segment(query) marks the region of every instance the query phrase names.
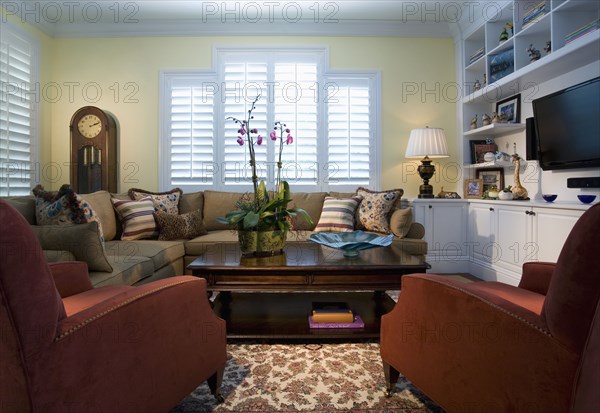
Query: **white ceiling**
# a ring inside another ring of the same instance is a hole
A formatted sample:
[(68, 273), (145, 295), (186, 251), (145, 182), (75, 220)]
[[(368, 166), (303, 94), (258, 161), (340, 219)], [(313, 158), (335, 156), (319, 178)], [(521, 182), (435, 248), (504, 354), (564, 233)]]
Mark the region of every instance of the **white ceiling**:
[(87, 1), (70, 1), (42, 0), (40, 1), (2, 2), (6, 13), (32, 24), (51, 36), (62, 37), (82, 37), (214, 35), (298, 35), (381, 36), (450, 37), (456, 29), (458, 21), (468, 21), (487, 14), (503, 1), (490, 0), (468, 1), (427, 0), (413, 1), (387, 0), (339, 0), (335, 1), (297, 0), (225, 0), (206, 1), (190, 0), (160, 1), (156, 0), (126, 1), (105, 0)]

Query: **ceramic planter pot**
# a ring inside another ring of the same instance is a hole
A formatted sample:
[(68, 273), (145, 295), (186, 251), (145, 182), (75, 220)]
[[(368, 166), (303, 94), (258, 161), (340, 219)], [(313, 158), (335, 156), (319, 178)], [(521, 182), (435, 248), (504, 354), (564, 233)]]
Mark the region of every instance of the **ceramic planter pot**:
[(511, 200), (513, 199), (513, 195), (512, 192), (510, 192), (500, 191), (498, 194), (499, 199), (502, 200)]
[(240, 248), (243, 256), (267, 256), (281, 254), (287, 238), (287, 231), (244, 231), (238, 230), (238, 239), (240, 244)]

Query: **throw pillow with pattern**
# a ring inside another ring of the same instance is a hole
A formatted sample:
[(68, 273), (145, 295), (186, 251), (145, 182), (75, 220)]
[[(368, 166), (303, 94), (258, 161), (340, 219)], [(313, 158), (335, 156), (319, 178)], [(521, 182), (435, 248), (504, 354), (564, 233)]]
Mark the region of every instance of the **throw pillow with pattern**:
[(359, 186), (357, 190), (356, 195), (362, 196), (362, 200), (358, 208), (358, 217), (362, 225), (368, 231), (384, 233), (388, 234), (391, 232), (390, 227), (390, 217), (391, 213), (400, 200), (403, 193), (403, 189), (396, 189), (385, 191), (373, 191)]
[(191, 212), (179, 215), (167, 214), (163, 212), (155, 212), (154, 215), (159, 231), (158, 239), (161, 240), (192, 239), (198, 236), (206, 234), (207, 232), (203, 223), (201, 210), (197, 210)]
[(354, 196), (350, 198), (343, 198), (325, 197), (321, 214), (318, 223), (314, 230), (316, 232), (350, 232), (354, 230), (354, 215), (357, 208), (363, 197), (359, 196)]
[(128, 192), (128, 194), (132, 200), (140, 200), (149, 197), (152, 201), (156, 212), (162, 212), (175, 215), (179, 214), (179, 202), (183, 192), (180, 188), (176, 188), (166, 192), (152, 192), (135, 188), (131, 188)]
[(156, 238), (158, 234), (154, 216), (154, 205), (152, 199), (148, 198), (143, 198), (138, 201), (132, 200), (123, 200), (111, 198), (113, 205), (119, 216), (123, 228), (121, 240), (132, 240)]

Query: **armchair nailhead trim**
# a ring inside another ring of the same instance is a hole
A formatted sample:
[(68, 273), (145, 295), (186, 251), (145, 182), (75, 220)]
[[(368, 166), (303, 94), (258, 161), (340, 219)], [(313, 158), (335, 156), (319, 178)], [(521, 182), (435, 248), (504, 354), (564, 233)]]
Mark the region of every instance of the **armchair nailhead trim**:
[(175, 286), (181, 284), (196, 281), (194, 280), (185, 280), (171, 283), (170, 283), (135, 296), (131, 297), (119, 304), (89, 318), (85, 320), (56, 337), (55, 341), (58, 341), (80, 329), (91, 322), (96, 320), (119, 308), (124, 306), (138, 299), (154, 293), (161, 290)]
[(453, 285), (449, 285), (437, 280), (429, 280), (448, 287), (453, 288), (473, 297), (478, 299), (487, 304), (514, 318), (519, 320), (538, 331), (549, 337), (553, 337), (551, 333), (547, 330), (543, 329), (527, 320), (526, 319), (511, 312), (481, 297), (476, 295), (471, 292), (461, 288)]

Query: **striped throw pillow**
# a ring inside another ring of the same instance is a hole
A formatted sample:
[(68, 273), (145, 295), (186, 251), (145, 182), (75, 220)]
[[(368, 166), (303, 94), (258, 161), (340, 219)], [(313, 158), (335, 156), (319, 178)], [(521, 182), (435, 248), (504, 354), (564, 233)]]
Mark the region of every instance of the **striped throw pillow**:
[(123, 200), (111, 198), (113, 205), (119, 216), (123, 229), (121, 240), (132, 240), (152, 238), (156, 238), (158, 234), (155, 220), (153, 214), (155, 210), (152, 199), (149, 197), (136, 201), (132, 200)]
[(349, 232), (354, 231), (354, 217), (355, 211), (363, 198), (360, 196), (354, 196), (350, 198), (343, 198), (325, 197), (324, 203), (319, 221), (314, 231), (317, 232)]

